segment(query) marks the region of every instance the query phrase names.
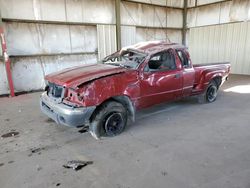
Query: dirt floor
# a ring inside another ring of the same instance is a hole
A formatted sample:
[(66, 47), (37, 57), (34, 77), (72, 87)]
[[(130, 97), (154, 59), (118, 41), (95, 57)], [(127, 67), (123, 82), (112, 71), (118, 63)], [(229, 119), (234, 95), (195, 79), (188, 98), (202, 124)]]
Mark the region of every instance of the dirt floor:
[[(79, 133), (77, 129), (57, 125), (40, 112), (39, 105), (39, 92), (22, 95), (12, 98), (0, 98), (0, 136), (12, 131), (11, 137), (0, 138), (0, 188), (27, 187), (61, 187), (70, 188), (79, 187), (90, 188), (94, 187), (103, 188), (135, 188), (144, 187), (203, 188), (250, 188), (250, 80), (250, 76), (240, 76), (232, 75), (229, 80), (221, 89), (216, 102), (202, 105), (197, 103), (196, 98), (191, 98), (176, 102), (157, 106), (137, 113), (137, 119), (135, 123), (119, 136), (111, 138), (105, 138), (98, 141), (91, 137), (90, 133)], [(93, 163), (77, 171), (62, 166), (71, 160), (84, 160), (93, 161)]]

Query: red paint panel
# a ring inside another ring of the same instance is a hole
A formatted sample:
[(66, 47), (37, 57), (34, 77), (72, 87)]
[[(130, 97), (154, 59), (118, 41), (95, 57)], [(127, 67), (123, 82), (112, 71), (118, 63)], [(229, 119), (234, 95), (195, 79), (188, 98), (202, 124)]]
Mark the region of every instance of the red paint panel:
[(59, 85), (62, 85), (66, 87), (75, 88), (75, 89), (81, 84), (95, 79), (98, 78), (110, 75), (119, 73), (127, 71), (126, 70), (126, 69), (109, 65), (102, 64), (98, 64), (84, 65), (66, 69), (46, 76), (45, 79), (53, 83), (55, 83)]

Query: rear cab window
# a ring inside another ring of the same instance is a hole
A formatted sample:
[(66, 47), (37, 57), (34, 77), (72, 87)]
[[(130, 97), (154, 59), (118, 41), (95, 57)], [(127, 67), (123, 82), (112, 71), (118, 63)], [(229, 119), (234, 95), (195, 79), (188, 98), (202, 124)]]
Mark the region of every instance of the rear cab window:
[(177, 49), (176, 51), (179, 58), (181, 62), (183, 68), (191, 68), (191, 63), (187, 55), (188, 54), (186, 54), (184, 49)]

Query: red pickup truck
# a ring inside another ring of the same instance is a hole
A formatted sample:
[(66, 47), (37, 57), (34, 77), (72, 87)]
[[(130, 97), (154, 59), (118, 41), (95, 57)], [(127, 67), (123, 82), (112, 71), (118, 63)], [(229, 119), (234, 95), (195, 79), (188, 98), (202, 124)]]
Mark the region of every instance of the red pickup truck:
[(161, 41), (153, 41), (151, 42), (145, 42), (124, 48), (117, 52), (108, 56), (98, 63), (70, 68), (62, 71), (50, 74), (45, 77), (46, 85), (45, 92), (41, 95), (40, 102), (41, 110), (48, 116), (59, 124), (77, 127), (88, 127), (90, 133), (96, 138), (103, 136), (114, 136), (120, 134), (128, 124), (135, 121), (135, 114), (136, 110), (152, 106), (163, 102), (177, 100), (184, 97), (197, 95), (200, 102), (212, 102), (216, 100), (217, 92), (219, 88), (229, 75), (230, 67), (230, 63), (218, 63), (198, 65), (193, 66), (188, 52), (185, 46), (174, 43), (169, 43)]

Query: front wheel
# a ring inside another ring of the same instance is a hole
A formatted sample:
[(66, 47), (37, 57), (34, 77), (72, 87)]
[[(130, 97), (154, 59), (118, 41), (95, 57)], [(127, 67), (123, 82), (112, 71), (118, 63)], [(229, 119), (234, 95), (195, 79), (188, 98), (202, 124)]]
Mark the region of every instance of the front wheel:
[(108, 136), (110, 137), (115, 136), (121, 133), (122, 133), (126, 126), (127, 122), (127, 111), (122, 104), (114, 101), (109, 101), (100, 106), (97, 110), (90, 125), (90, 131), (91, 135), (97, 139), (101, 137), (102, 136)]
[(208, 86), (205, 92), (199, 96), (199, 102), (202, 103), (210, 103), (215, 101), (217, 97), (218, 89), (218, 88), (215, 82), (213, 81), (211, 81)]

